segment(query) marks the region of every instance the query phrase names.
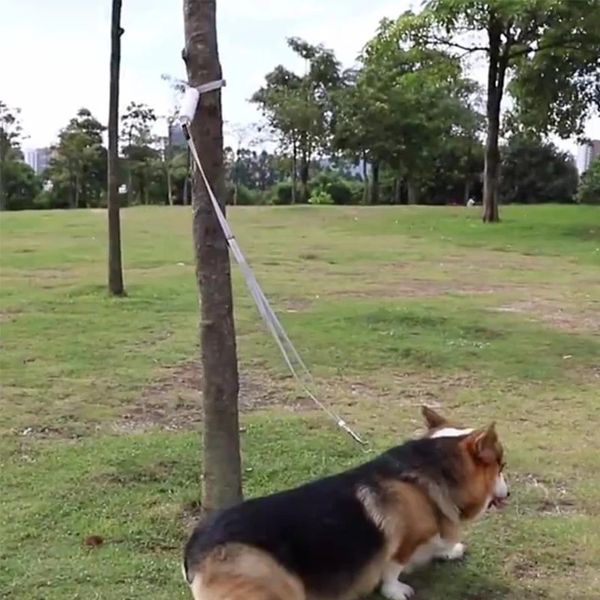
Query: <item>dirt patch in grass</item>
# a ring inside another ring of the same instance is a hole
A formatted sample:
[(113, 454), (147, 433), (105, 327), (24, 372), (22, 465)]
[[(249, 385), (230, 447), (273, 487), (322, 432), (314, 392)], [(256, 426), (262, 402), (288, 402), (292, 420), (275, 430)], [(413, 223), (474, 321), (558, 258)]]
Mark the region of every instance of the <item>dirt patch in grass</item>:
[[(144, 389), (138, 399), (115, 425), (116, 430), (122, 432), (141, 432), (158, 427), (168, 430), (182, 430), (195, 428), (202, 418), (201, 402), (202, 378), (202, 370), (199, 362), (192, 361), (166, 369), (159, 378)], [(240, 372), (239, 404), (242, 411), (249, 411), (276, 406), (280, 406), (293, 410), (302, 410), (311, 407), (310, 403), (295, 393), (294, 382), (289, 378), (275, 378), (270, 373), (254, 370)]]
[(567, 307), (556, 301), (545, 299), (530, 299), (513, 302), (494, 309), (500, 312), (519, 314), (529, 316), (534, 320), (541, 321), (550, 325), (555, 328), (563, 331), (596, 335), (600, 335), (600, 315), (598, 311), (586, 310), (578, 310), (572, 307)]
[(531, 497), (519, 507), (522, 512), (534, 512), (541, 515), (555, 515), (574, 514), (579, 512), (577, 505), (571, 494), (569, 482), (561, 480), (552, 480), (533, 473), (526, 473), (524, 474), (517, 474), (514, 478), (517, 485), (524, 487)]

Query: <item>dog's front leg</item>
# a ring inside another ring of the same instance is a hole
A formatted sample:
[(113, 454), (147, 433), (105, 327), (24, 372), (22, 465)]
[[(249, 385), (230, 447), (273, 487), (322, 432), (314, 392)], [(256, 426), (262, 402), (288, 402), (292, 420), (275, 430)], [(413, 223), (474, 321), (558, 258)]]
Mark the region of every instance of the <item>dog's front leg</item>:
[(438, 547), (435, 554), (436, 557), (445, 560), (460, 560), (465, 556), (466, 547), (464, 543), (460, 542), (461, 530), (460, 526), (456, 523), (448, 521), (442, 524), (440, 532), (440, 539)]
[(383, 596), (389, 600), (407, 600), (414, 595), (414, 591), (412, 587), (399, 581), (398, 578), (404, 567), (405, 566), (393, 561), (389, 561), (384, 570), (380, 591)]

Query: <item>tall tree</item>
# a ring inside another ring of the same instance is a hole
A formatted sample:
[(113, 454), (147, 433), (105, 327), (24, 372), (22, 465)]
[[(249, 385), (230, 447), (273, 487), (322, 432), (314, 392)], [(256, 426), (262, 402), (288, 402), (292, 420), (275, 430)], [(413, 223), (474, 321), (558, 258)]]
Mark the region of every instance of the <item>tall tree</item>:
[(102, 134), (105, 128), (91, 113), (88, 109), (82, 108), (77, 114), (60, 133), (58, 143), (53, 149), (48, 171), (48, 175), (52, 183), (52, 194), (58, 200), (55, 204), (75, 208), (100, 204), (105, 191), (107, 179), (106, 168), (107, 164), (106, 151), (102, 144)]
[(122, 118), (122, 138), (124, 142), (123, 152), (127, 160), (128, 180), (128, 204), (132, 203), (134, 189), (137, 193), (138, 201), (144, 204), (149, 204), (149, 196), (148, 192), (150, 173), (150, 164), (158, 158), (159, 153), (154, 147), (156, 140), (152, 134), (152, 127), (158, 118), (152, 108), (143, 103), (130, 102)]
[(121, 16), (122, 0), (113, 0), (112, 8), (111, 33), (110, 82), (108, 132), (108, 182), (107, 193), (108, 233), (108, 290), (113, 295), (123, 295), (125, 291), (124, 287), (122, 266), (119, 194), (119, 172), (118, 139), (119, 116), (118, 112), (120, 80), (121, 38), (124, 31), (121, 27)]
[(396, 180), (407, 185), (409, 203), (417, 203), (424, 182), (433, 170), (433, 158), (450, 137), (465, 129), (470, 129), (476, 115), (470, 104), (471, 97), (476, 91), (476, 85), (464, 77), (459, 61), (446, 52), (405, 43), (401, 27), (392, 21), (383, 20), (376, 36), (368, 42), (360, 58), (360, 68), (336, 97), (338, 109), (336, 139), (338, 146), (371, 161), (371, 202), (377, 202), (378, 170), (385, 163), (396, 173)]
[(511, 136), (506, 145), (501, 148), (502, 167), (499, 192), (502, 203), (515, 203), (573, 202), (579, 180), (575, 162), (569, 153), (560, 151), (555, 145), (541, 139), (520, 134)]
[(310, 176), (310, 166), (315, 155), (328, 151), (331, 145), (335, 114), (333, 108), (333, 94), (341, 82), (340, 65), (332, 51), (320, 45), (314, 46), (298, 38), (290, 38), (287, 43), (293, 51), (306, 62), (306, 72), (302, 77), (280, 65), (267, 75), (265, 85), (253, 95), (252, 101), (259, 105), (270, 126), (280, 134), (282, 148), (292, 155), (293, 198), (295, 198), (295, 185), (297, 166), (299, 171), (303, 202), (308, 200), (308, 184)]
[(6, 171), (8, 162), (14, 158), (15, 152), (19, 149), (18, 144), (21, 134), (21, 125), (18, 117), (19, 113), (19, 109), (10, 109), (4, 102), (0, 100), (0, 211), (7, 210)]
[(595, 159), (591, 166), (589, 168), (583, 175), (581, 179), (576, 198), (577, 202), (585, 204), (593, 204), (600, 205), (600, 157)]
[[(501, 106), (507, 84), (512, 74), (517, 77), (530, 71), (521, 68), (525, 64), (545, 64), (544, 56), (548, 53), (557, 57), (563, 55), (569, 58), (557, 68), (545, 70), (551, 76), (543, 85), (537, 86), (537, 90), (546, 94), (544, 104), (549, 108), (559, 98), (578, 98), (577, 106), (581, 106), (581, 95), (585, 89), (578, 74), (596, 64), (600, 42), (598, 35), (598, 23), (600, 19), (600, 3), (596, 0), (580, 0), (569, 2), (551, 0), (429, 0), (423, 12), (415, 17), (406, 30), (419, 44), (452, 49), (462, 56), (478, 52), (484, 53), (487, 60), (487, 91), (486, 112), (487, 122), (483, 206), (483, 219), (486, 223), (499, 221), (498, 192), (500, 169), (499, 141), (501, 126)], [(534, 105), (542, 95), (530, 96), (529, 105)], [(528, 92), (536, 90), (536, 86), (528, 86)]]
[[(230, 265), (227, 243), (218, 223), (207, 192), (197, 169), (193, 171), (193, 225), (197, 278), (201, 299), (201, 336), (203, 379), (203, 486), (202, 495), (203, 509), (208, 512), (234, 504), (242, 499), (238, 404), (239, 386)], [(218, 51), (216, 23), (216, 0), (184, 0), (185, 47), (183, 54), (190, 84), (195, 86), (222, 78), (222, 73)], [(201, 160), (212, 187), (224, 210), (225, 183), (224, 179), (221, 92), (217, 90), (201, 96), (202, 110), (198, 111), (191, 127)]]

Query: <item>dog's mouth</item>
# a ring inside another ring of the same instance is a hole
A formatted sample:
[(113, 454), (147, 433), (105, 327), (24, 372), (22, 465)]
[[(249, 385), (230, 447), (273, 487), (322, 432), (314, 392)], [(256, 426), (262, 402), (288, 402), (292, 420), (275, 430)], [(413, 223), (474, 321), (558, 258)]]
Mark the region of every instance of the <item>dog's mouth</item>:
[(508, 502), (507, 498), (495, 497), (493, 497), (488, 506), (490, 509), (494, 507), (500, 510), (501, 510), (507, 506)]

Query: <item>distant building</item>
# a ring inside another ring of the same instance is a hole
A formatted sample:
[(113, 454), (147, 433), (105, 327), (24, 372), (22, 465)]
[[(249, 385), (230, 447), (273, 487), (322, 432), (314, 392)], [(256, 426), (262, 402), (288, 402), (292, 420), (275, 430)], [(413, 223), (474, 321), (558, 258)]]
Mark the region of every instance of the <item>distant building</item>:
[(25, 151), (25, 161), (35, 172), (38, 176), (48, 168), (51, 155), (51, 148), (39, 148)]
[(168, 144), (170, 147), (187, 148), (187, 142), (185, 137), (181, 125), (177, 122), (168, 124)]
[(580, 174), (581, 174), (588, 170), (594, 160), (598, 157), (600, 157), (600, 140), (593, 140), (579, 147), (577, 165)]

